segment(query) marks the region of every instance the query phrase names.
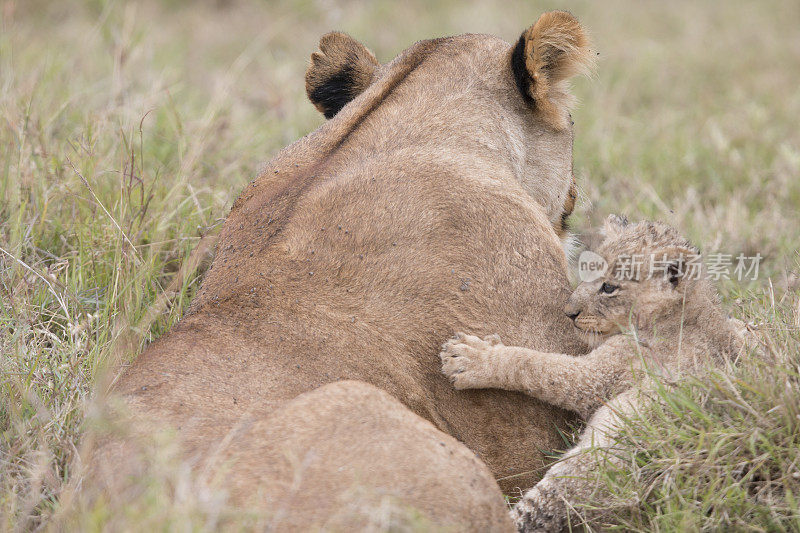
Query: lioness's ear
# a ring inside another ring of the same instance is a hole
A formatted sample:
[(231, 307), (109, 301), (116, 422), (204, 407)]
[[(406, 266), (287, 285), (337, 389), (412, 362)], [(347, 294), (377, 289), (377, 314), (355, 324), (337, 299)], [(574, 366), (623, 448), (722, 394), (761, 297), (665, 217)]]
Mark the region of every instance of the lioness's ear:
[(574, 100), (569, 91), (568, 79), (577, 74), (590, 72), (594, 63), (594, 57), (590, 49), (590, 42), (586, 32), (575, 17), (569, 13), (561, 11), (553, 11), (542, 14), (536, 23), (522, 34), (512, 53), (512, 69), (516, 83), (524, 98), (530, 102), (554, 128), (565, 129), (568, 125), (568, 111)]
[(373, 80), (373, 76), (379, 64), (372, 52), (347, 34), (339, 32), (332, 32), (321, 37), (319, 45), (320, 51), (311, 54), (311, 62), (306, 72), (305, 78), (307, 95), (311, 102), (329, 119), (338, 113), (343, 107), (367, 88)]

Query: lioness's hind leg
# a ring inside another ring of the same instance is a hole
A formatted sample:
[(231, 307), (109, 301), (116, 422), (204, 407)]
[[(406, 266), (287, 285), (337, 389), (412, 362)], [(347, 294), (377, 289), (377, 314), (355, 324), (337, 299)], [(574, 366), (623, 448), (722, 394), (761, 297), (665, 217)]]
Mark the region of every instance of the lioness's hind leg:
[(264, 419), (255, 422), (247, 433), (238, 437), (239, 445), (221, 462), (231, 470), (224, 478), (234, 499), (243, 504), (257, 500), (257, 507), (273, 509), (273, 516), (268, 528), (274, 531), (347, 530), (417, 530), (440, 529), (487, 531), (513, 531), (502, 495), (488, 468), (466, 447), (411, 411), (391, 395), (369, 384), (358, 381), (342, 381), (326, 385), (298, 396)]

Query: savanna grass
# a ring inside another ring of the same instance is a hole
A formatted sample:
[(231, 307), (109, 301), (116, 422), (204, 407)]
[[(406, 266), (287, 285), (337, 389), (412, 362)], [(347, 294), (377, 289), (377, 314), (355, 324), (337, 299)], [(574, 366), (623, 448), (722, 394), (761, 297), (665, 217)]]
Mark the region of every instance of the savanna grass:
[(324, 2), (232, 0), (159, 2), (6, 0), (0, 3), (0, 388), (0, 528), (10, 530), (45, 528), (116, 529), (211, 529), (270, 525), (268, 518), (230, 513), (221, 494), (194, 491), (187, 472), (171, 460), (168, 436), (147, 477), (134, 492), (97, 498), (90, 506), (77, 499), (86, 430), (114, 371), (175, 323), (186, 308), (208, 264), (215, 237), (234, 198), (264, 160), (323, 121), (302, 94), (304, 66), (320, 35), (332, 29), (346, 30), (369, 45), (384, 62), (417, 39), (468, 32), (494, 33), (511, 41), (545, 9), (570, 8), (592, 31), (601, 59), (596, 79), (575, 83), (582, 105), (576, 112), (575, 170), (582, 194), (574, 224), (579, 231), (596, 225), (608, 212), (624, 212), (632, 218), (660, 218), (677, 226), (705, 250), (764, 255), (757, 281), (720, 281), (730, 313), (758, 325), (765, 340), (765, 355), (748, 357), (709, 379), (664, 390), (664, 406), (631, 421), (624, 437), (630, 445), (629, 472), (602, 471), (597, 475), (626, 505), (596, 513), (596, 523), (643, 531), (689, 529), (798, 530), (798, 329), (800, 322), (797, 238), (800, 198), (800, 91), (800, 6), (790, 1), (706, 3), (540, 2)]

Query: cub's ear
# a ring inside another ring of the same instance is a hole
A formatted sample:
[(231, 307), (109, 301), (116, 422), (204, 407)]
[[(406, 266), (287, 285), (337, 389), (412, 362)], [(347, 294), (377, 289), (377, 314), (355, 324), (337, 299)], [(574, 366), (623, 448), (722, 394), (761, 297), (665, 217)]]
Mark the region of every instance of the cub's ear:
[(305, 79), (308, 98), (326, 118), (330, 119), (335, 115), (349, 102), (364, 91), (371, 83), (379, 63), (371, 51), (347, 34), (339, 32), (331, 32), (320, 38), (319, 51), (311, 54), (311, 62), (306, 72)]
[(611, 214), (604, 220), (603, 232), (606, 239), (615, 237), (619, 235), (623, 229), (629, 225), (629, 222), (626, 216), (622, 215)]
[(699, 251), (695, 248), (683, 246), (672, 246), (653, 252), (651, 260), (655, 262), (650, 267), (655, 272), (662, 272), (665, 280), (667, 280), (672, 288), (678, 288), (684, 279), (696, 279), (701, 275), (702, 264), (695, 260), (699, 257)]
[(585, 30), (574, 16), (564, 11), (553, 11), (542, 14), (536, 23), (522, 34), (512, 53), (512, 69), (516, 83), (524, 98), (531, 103), (554, 128), (565, 129), (569, 125), (568, 111), (574, 100), (569, 91), (568, 79), (579, 73), (589, 74), (594, 66), (594, 56), (590, 48), (590, 40)]

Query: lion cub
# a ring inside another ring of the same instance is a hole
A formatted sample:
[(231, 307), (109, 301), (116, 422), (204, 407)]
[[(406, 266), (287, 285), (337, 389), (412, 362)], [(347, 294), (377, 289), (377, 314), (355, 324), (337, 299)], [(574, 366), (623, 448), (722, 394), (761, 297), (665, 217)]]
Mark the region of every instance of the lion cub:
[[(668, 225), (656, 222), (629, 224), (626, 219), (612, 215), (605, 223), (606, 238), (597, 252), (608, 264), (604, 275), (594, 281), (581, 283), (567, 301), (565, 312), (597, 348), (585, 356), (541, 352), (527, 348), (504, 346), (495, 334), (484, 339), (459, 333), (444, 345), (441, 355), (443, 371), (459, 389), (494, 388), (524, 392), (541, 400), (578, 413), (588, 422), (576, 446), (548, 471), (542, 480), (517, 503), (511, 514), (520, 531), (558, 531), (567, 525), (568, 511), (584, 501), (596, 488), (587, 475), (598, 467), (595, 454), (582, 453), (592, 446), (608, 447), (613, 444), (620, 418), (632, 413), (646, 398), (639, 393), (653, 387), (655, 374), (673, 380), (682, 374), (714, 366), (744, 350), (743, 323), (726, 318), (715, 290), (702, 271), (697, 249)], [(614, 461), (613, 453), (604, 459)]]

